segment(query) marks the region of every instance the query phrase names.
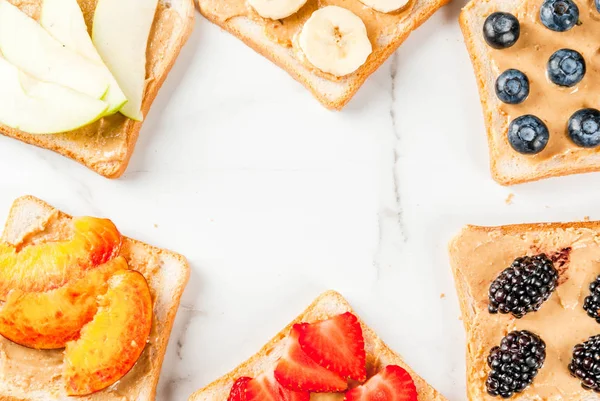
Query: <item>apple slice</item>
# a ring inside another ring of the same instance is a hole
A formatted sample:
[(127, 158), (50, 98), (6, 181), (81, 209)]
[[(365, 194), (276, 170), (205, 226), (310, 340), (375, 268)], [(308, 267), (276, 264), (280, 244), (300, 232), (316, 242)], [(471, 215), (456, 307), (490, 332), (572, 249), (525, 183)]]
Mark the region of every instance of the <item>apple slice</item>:
[(108, 106), (104, 101), (98, 100), (65, 87), (55, 84), (42, 82), (23, 73), (0, 56), (0, 109), (0, 122), (10, 127), (32, 134), (53, 134), (73, 130), (95, 121), (103, 116)]
[(34, 20), (5, 0), (0, 0), (0, 51), (6, 60), (28, 74), (44, 82), (50, 82), (67, 87), (96, 99), (100, 99), (106, 94), (109, 84), (106, 74), (102, 67), (96, 63), (67, 48), (54, 38)]
[(153, 305), (148, 285), (142, 274), (132, 270), (117, 272), (109, 281), (107, 293), (100, 298), (100, 306), (93, 320), (82, 329), (79, 340), (67, 344), (65, 353), (63, 377), (65, 381), (67, 395), (72, 396), (88, 395), (104, 389), (119, 380), (135, 365), (146, 345), (152, 326)]
[(122, 238), (118, 230), (110, 220), (87, 217), (80, 217), (72, 220), (74, 232), (70, 240), (29, 245), (19, 249), (7, 243), (0, 243), (0, 300), (5, 300), (10, 290), (17, 289), (26, 292), (41, 292), (55, 289), (62, 286), (68, 282), (82, 277), (86, 271), (103, 264), (114, 258), (119, 254)]
[(80, 7), (76, 0), (43, 0), (40, 20), (40, 24), (55, 38), (69, 49), (101, 65), (108, 79), (109, 86), (107, 92), (103, 98), (109, 105), (104, 115), (114, 114), (127, 102), (127, 98), (120, 88), (117, 82), (108, 69), (94, 46), (90, 36)]
[(95, 12), (92, 33), (93, 42), (98, 52), (119, 84), (129, 101), (120, 109), (121, 113), (130, 118), (139, 121), (143, 120), (142, 104), (145, 87), (146, 69), (146, 54), (149, 36), (156, 11), (158, 0), (98, 0)]
[(97, 310), (97, 297), (106, 293), (109, 278), (118, 271), (129, 269), (127, 263), (123, 257), (118, 257), (89, 272), (82, 278), (71, 282), (60, 288), (46, 292), (28, 293), (18, 290), (13, 290), (9, 294), (6, 302), (0, 311), (0, 334), (12, 341), (26, 347), (38, 349), (55, 349), (64, 348), (68, 342), (77, 338), (82, 327), (92, 320)]

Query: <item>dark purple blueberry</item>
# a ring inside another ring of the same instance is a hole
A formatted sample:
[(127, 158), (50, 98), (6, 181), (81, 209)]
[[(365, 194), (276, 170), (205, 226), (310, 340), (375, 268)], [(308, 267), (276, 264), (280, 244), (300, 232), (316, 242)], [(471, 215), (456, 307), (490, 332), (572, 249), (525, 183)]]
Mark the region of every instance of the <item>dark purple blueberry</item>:
[(508, 131), (508, 140), (513, 149), (522, 154), (536, 154), (542, 151), (546, 146), (549, 140), (549, 132), (547, 127), (542, 120), (535, 116), (531, 115), (525, 115), (515, 119), (510, 123)]
[(500, 12), (496, 12), (487, 17), (483, 27), (483, 32), (484, 38), (488, 45), (496, 49), (505, 49), (514, 45), (520, 37), (520, 24), (516, 17), (510, 13)]

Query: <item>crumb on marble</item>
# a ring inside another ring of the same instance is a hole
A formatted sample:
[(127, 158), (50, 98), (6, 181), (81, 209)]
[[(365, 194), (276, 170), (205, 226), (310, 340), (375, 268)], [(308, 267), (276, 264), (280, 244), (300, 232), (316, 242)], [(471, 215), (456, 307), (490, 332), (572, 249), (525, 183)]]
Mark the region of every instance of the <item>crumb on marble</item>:
[(509, 193), (506, 199), (505, 198), (505, 202), (507, 205), (511, 205), (513, 202), (514, 195), (513, 193)]
[(446, 295), (444, 294), (446, 293), (441, 293), (440, 295), (440, 299), (444, 299)]
[(158, 224), (154, 223), (156, 224), (153, 224), (154, 228), (158, 228)]
[(588, 216), (584, 216), (583, 221), (588, 222), (590, 221), (590, 217)]

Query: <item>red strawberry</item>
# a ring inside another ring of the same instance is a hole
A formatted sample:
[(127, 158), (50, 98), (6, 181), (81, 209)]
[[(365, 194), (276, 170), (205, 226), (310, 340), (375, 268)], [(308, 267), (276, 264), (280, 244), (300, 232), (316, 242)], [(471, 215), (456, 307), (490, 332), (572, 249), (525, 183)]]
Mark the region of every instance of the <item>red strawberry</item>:
[(239, 377), (234, 383), (231, 389), (229, 394), (228, 401), (246, 401), (246, 396), (245, 392), (248, 384), (253, 379), (249, 377)]
[(287, 347), (279, 361), (275, 369), (275, 377), (280, 384), (289, 389), (297, 391), (322, 392), (335, 392), (344, 391), (348, 386), (347, 381), (336, 373), (332, 372), (321, 366), (303, 352), (298, 341), (299, 335), (299, 325), (295, 325), (292, 329), (287, 341), (288, 341)]
[(337, 373), (343, 377), (362, 382), (366, 380), (366, 356), (362, 329), (355, 315), (348, 312), (329, 319), (309, 324), (305, 323), (299, 325), (299, 342), (303, 351), (317, 363), (331, 371)]
[(344, 401), (417, 401), (417, 393), (415, 385), (409, 373), (402, 368), (396, 365), (388, 365), (377, 374), (369, 379), (366, 383), (347, 392)]
[(310, 401), (310, 394), (307, 392), (294, 392), (283, 387), (274, 379), (272, 375), (263, 374), (255, 379), (248, 377), (242, 377), (236, 380), (231, 389), (228, 401)]

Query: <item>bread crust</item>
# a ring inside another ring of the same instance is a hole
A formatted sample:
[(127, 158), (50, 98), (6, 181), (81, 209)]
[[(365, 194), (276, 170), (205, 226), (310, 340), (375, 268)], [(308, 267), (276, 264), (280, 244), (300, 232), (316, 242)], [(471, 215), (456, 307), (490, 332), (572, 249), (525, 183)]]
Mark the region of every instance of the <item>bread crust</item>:
[[(482, 10), (492, 7), (494, 1), (500, 11), (513, 11), (521, 2), (512, 0), (504, 2), (500, 0), (471, 0), (463, 9), (459, 17), (459, 23), (474, 70), (481, 102), (489, 148), (490, 168), (493, 179), (502, 185), (507, 186), (554, 177), (600, 171), (600, 159), (592, 159), (579, 162), (575, 156), (569, 155), (563, 158), (557, 163), (520, 163), (518, 167), (518, 173), (504, 172), (501, 163), (511, 156), (502, 153), (495, 143), (499, 136), (506, 136), (508, 129), (508, 123), (501, 121), (494, 88), (488, 77), (491, 73), (491, 60), (486, 52), (481, 52), (479, 48), (484, 41), (481, 30), (483, 25)], [(500, 129), (495, 129), (496, 125)]]
[[(518, 224), (499, 226), (486, 226), (466, 225), (450, 242), (448, 248), (449, 256), (462, 316), (463, 323), (466, 335), (466, 383), (468, 399), (472, 401), (479, 400), (480, 389), (476, 388), (481, 382), (481, 373), (486, 365), (485, 359), (479, 354), (475, 346), (477, 334), (481, 334), (476, 326), (476, 314), (481, 311), (481, 306), (477, 306), (471, 294), (467, 280), (463, 272), (464, 267), (461, 263), (461, 257), (465, 254), (461, 250), (461, 245), (465, 244), (468, 236), (475, 233), (493, 234), (493, 238), (508, 236), (524, 236), (529, 233), (543, 233), (583, 229), (593, 230), (600, 235), (600, 221), (566, 222)], [(524, 394), (521, 399), (529, 400), (538, 399), (534, 396), (530, 397)], [(590, 396), (590, 401), (597, 399)]]
[(322, 103), (326, 108), (333, 110), (341, 110), (348, 103), (370, 75), (374, 72), (391, 56), (413, 31), (423, 24), (428, 18), (440, 8), (452, 0), (434, 0), (417, 4), (407, 19), (409, 23), (404, 29), (400, 30), (386, 46), (376, 51), (360, 69), (339, 81), (346, 85), (342, 95), (333, 100), (327, 97), (325, 93), (312, 83), (311, 79), (318, 79), (319, 75), (303, 65), (298, 69), (293, 63), (299, 61), (293, 56), (280, 56), (275, 52), (275, 48), (285, 48), (285, 46), (271, 41), (265, 45), (254, 40), (239, 29), (233, 22), (239, 18), (249, 19), (242, 17), (237, 17), (227, 21), (221, 21), (210, 7), (210, 1), (202, 0), (197, 0), (198, 9), (205, 18), (231, 33), (255, 51), (283, 69), (296, 80), (308, 89), (318, 101)]
[[(145, 377), (140, 378), (140, 382), (135, 384), (136, 393), (126, 394), (139, 401), (155, 400), (156, 390), (170, 335), (179, 305), (181, 297), (189, 279), (190, 273), (189, 264), (184, 256), (164, 249), (157, 248), (130, 238), (124, 237), (122, 253), (128, 249), (139, 249), (148, 257), (157, 257), (162, 260), (166, 258), (173, 259), (179, 267), (179, 272), (170, 272), (177, 274), (177, 281), (173, 291), (169, 293), (169, 299), (165, 300), (161, 299), (161, 303), (166, 301), (167, 309), (164, 319), (157, 319), (152, 325), (159, 325), (161, 328), (153, 327), (153, 331), (158, 331), (155, 341), (150, 341), (143, 353), (150, 353), (152, 357), (152, 368)], [(72, 218), (71, 216), (59, 211), (40, 199), (30, 195), (17, 198), (11, 207), (4, 231), (3, 240), (7, 240), (7, 232), (14, 231), (13, 225), (19, 224), (19, 211), (27, 204), (36, 204), (45, 216), (33, 216), (31, 223), (35, 221), (42, 225), (51, 218)], [(156, 282), (155, 277), (159, 273), (145, 272), (144, 275), (153, 292), (153, 301), (156, 305), (160, 288), (153, 288), (152, 283)], [(20, 398), (0, 393), (0, 401), (32, 401), (34, 398)], [(93, 393), (92, 395), (77, 398), (83, 401), (96, 399)], [(108, 399), (120, 400), (122, 395), (116, 394)], [(100, 391), (106, 395), (114, 394), (109, 391)], [(59, 371), (56, 376), (61, 376)]]
[[(242, 376), (250, 376), (275, 367), (268, 361), (275, 349), (280, 346), (291, 330), (294, 324), (326, 319), (340, 313), (349, 312), (355, 313), (342, 295), (334, 291), (327, 291), (319, 296), (308, 308), (275, 336), (259, 351), (232, 371), (191, 395), (188, 401), (201, 401), (205, 400), (222, 401), (227, 400), (230, 389), (236, 379)], [(384, 365), (395, 364), (401, 366), (409, 372), (415, 382), (419, 396), (419, 401), (446, 401), (446, 399), (422, 378), (418, 375), (403, 361), (402, 357), (390, 349), (362, 320), (358, 318), (363, 330), (368, 357), (371, 352), (376, 354), (378, 362)], [(326, 305), (337, 305), (333, 308)]]
[[(119, 178), (125, 172), (134, 150), (143, 122), (126, 119), (121, 130), (125, 137), (124, 151), (117, 160), (107, 160), (90, 156), (84, 151), (85, 146), (76, 146), (74, 150), (64, 146), (60, 141), (55, 139), (63, 134), (49, 135), (31, 135), (0, 124), (0, 133), (4, 135), (38, 147), (48, 149), (74, 160), (93, 170), (104, 177), (112, 179)], [(181, 19), (180, 33), (172, 46), (172, 50), (168, 52), (163, 60), (162, 72), (147, 84), (142, 105), (143, 115), (147, 116), (153, 102), (179, 54), (181, 49), (191, 34), (194, 24), (194, 9), (193, 0), (174, 0), (170, 1), (160, 0), (161, 3), (168, 3), (170, 9), (177, 9)], [(97, 0), (79, 0), (80, 4), (85, 3), (94, 4)], [(70, 134), (77, 133), (77, 130)], [(176, 7), (173, 3), (177, 3)]]

